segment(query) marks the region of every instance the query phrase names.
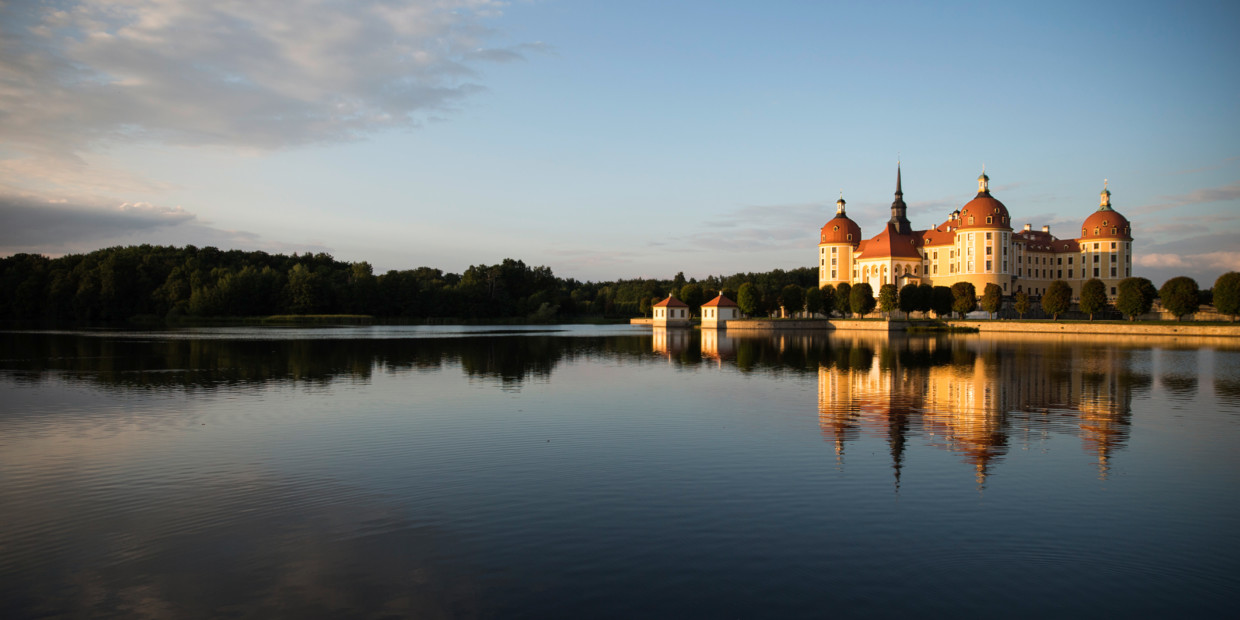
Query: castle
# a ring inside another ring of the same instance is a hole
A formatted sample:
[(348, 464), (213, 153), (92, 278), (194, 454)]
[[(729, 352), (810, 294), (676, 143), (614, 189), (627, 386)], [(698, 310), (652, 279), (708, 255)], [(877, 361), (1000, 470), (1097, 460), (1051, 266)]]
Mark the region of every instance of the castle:
[(927, 284), (947, 287), (959, 282), (971, 282), (979, 296), (991, 282), (1000, 286), (1006, 296), (1022, 291), (1032, 296), (1042, 295), (1054, 280), (1063, 280), (1071, 286), (1074, 298), (1079, 298), (1082, 285), (1093, 277), (1102, 280), (1110, 297), (1114, 298), (1120, 281), (1132, 275), (1132, 235), (1129, 221), (1111, 207), (1110, 192), (1104, 183), (1099, 208), (1084, 219), (1079, 239), (1057, 239), (1045, 225), (1037, 232), (1027, 223), (1020, 232), (1013, 232), (1007, 207), (991, 195), (985, 171), (978, 178), (978, 194), (938, 227), (914, 231), (907, 217), (898, 165), (895, 198), (891, 207), (891, 218), (875, 236), (863, 240), (860, 227), (846, 215), (843, 196), (837, 202), (837, 214), (821, 228), (819, 248), (819, 286), (869, 283), (876, 294), (883, 284)]

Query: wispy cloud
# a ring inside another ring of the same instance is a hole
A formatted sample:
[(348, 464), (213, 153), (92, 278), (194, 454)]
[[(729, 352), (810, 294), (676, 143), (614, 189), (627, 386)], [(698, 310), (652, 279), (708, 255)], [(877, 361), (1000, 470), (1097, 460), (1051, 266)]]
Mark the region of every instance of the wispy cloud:
[(148, 242), (166, 244), (189, 244), (274, 251), (331, 251), (321, 243), (293, 244), (265, 239), (251, 232), (218, 228), (200, 220), (197, 215), (177, 206), (165, 206), (146, 203), (93, 204), (59, 199), (48, 199), (32, 195), (0, 194), (0, 254), (27, 252), (55, 255), (88, 251), (112, 245)]
[(540, 47), (536, 44), (494, 49), (484, 44), (494, 33), (483, 24), (504, 6), (493, 0), (352, 0), (304, 0), (294, 3), (283, 0), (81, 0), (68, 3), (0, 3), (0, 133), (9, 147), (25, 152), (75, 153), (99, 142), (137, 140), (184, 144), (212, 144), (267, 149), (352, 139), (376, 130), (414, 125), (480, 91), (477, 63), (515, 60)]
[(1184, 194), (1164, 196), (1159, 197), (1160, 203), (1138, 207), (1132, 211), (1137, 214), (1145, 214), (1192, 205), (1229, 201), (1240, 199), (1240, 181), (1226, 186), (1199, 189)]

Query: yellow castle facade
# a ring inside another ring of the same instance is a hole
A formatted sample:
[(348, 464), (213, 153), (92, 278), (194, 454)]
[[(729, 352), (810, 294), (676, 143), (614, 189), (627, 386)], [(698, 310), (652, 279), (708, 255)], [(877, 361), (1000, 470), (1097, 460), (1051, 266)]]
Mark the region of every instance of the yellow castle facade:
[(847, 216), (843, 196), (837, 202), (837, 214), (821, 228), (819, 248), (819, 286), (868, 283), (876, 294), (882, 285), (928, 284), (935, 286), (950, 286), (958, 282), (971, 282), (980, 297), (987, 284), (997, 284), (1007, 296), (1021, 291), (1035, 296), (1044, 293), (1054, 280), (1063, 280), (1071, 286), (1074, 298), (1078, 298), (1083, 284), (1093, 278), (1102, 280), (1110, 297), (1116, 296), (1119, 282), (1132, 274), (1132, 238), (1130, 222), (1111, 207), (1111, 193), (1104, 184), (1098, 208), (1083, 219), (1080, 237), (1061, 239), (1051, 234), (1048, 225), (1036, 230), (1029, 224), (1015, 232), (1007, 206), (991, 195), (988, 176), (983, 172), (978, 178), (978, 194), (936, 227), (915, 231), (907, 218), (899, 166), (891, 218), (875, 236), (863, 239), (860, 227)]

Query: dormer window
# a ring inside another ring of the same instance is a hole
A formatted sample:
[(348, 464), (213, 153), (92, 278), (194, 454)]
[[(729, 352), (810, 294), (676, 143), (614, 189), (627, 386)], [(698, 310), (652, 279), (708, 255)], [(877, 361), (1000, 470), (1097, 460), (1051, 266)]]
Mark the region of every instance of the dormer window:
[(988, 224), (992, 224), (993, 222), (993, 217), (991, 216), (987, 216), (987, 220), (986, 223)]
[(839, 230), (839, 226), (837, 225), (833, 227), (833, 231), (837, 231)]
[(975, 219), (974, 216), (971, 215), (969, 218), (969, 222), (971, 225), (975, 223)]
[(1095, 236), (1096, 235), (1100, 234), (1100, 230), (1097, 226), (1094, 231)]
[(1105, 227), (1108, 225), (1108, 221), (1107, 220), (1103, 220), (1102, 222), (1102, 226)]
[(850, 241), (851, 241), (853, 236), (850, 232), (850, 234), (847, 234), (847, 240)]
[(1111, 234), (1113, 235), (1117, 234), (1117, 229), (1113, 227), (1111, 230)]

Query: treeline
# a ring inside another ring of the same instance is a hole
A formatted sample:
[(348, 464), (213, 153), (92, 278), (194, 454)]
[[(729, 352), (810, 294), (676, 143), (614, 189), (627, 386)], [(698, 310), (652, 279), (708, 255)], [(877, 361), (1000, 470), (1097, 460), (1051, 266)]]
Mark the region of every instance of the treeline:
[(325, 253), (288, 255), (190, 246), (180, 247), (143, 245), (110, 248), (52, 259), (41, 255), (20, 254), (0, 259), (0, 320), (118, 321), (141, 317), (245, 317), (279, 315), (358, 314), (397, 319), (485, 319), (508, 318), (547, 321), (587, 317), (623, 318), (644, 315), (653, 301), (689, 286), (711, 295), (749, 283), (766, 293), (767, 306), (775, 308), (777, 292), (789, 284), (808, 288), (816, 283), (816, 268), (687, 279), (681, 273), (669, 280), (639, 279), (587, 283), (555, 276), (549, 267), (527, 265), (521, 260), (506, 259), (497, 265), (475, 264), (459, 275), (428, 267), (374, 274), (369, 263), (340, 261)]

